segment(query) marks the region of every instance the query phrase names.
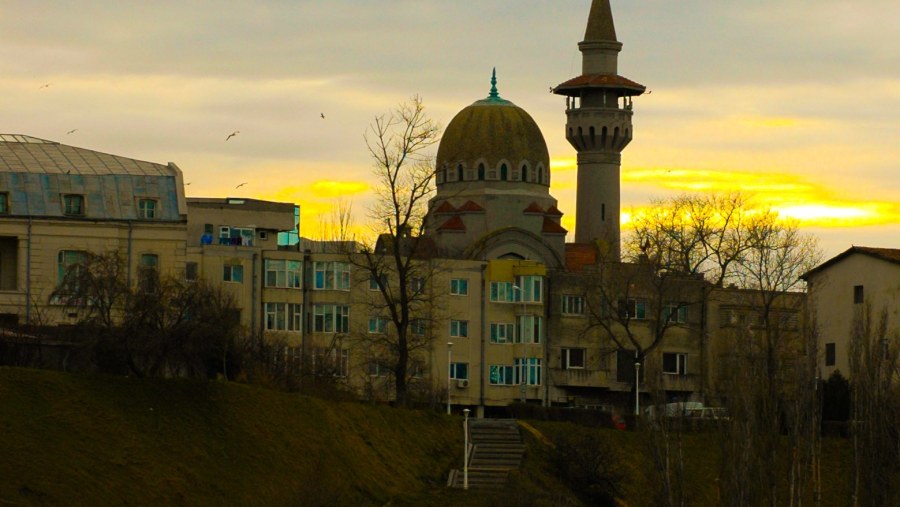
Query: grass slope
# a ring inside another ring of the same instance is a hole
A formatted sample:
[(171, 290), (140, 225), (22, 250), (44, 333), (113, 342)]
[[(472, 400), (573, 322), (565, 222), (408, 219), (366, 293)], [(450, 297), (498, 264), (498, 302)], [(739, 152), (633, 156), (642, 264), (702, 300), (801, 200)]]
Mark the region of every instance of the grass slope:
[(352, 403), (333, 402), (230, 383), (75, 376), (56, 372), (0, 368), (0, 505), (380, 505), (404, 496), (442, 488), (462, 441), (456, 419), (434, 414)]

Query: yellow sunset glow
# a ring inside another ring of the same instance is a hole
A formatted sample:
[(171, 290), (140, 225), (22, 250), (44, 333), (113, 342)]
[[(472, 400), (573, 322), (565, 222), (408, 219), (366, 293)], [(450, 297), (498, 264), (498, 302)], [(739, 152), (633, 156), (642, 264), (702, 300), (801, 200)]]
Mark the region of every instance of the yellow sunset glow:
[(316, 197), (329, 198), (345, 197), (365, 192), (369, 190), (369, 185), (363, 182), (343, 181), (333, 181), (324, 180), (314, 182), (309, 188)]
[[(622, 175), (623, 184), (649, 186), (681, 192), (742, 192), (754, 197), (757, 203), (767, 206), (784, 218), (797, 219), (802, 226), (831, 228), (897, 224), (900, 220), (900, 203), (873, 201), (836, 196), (836, 192), (796, 175), (730, 171), (653, 168), (625, 170)], [(622, 212), (622, 224), (627, 225), (631, 220), (632, 213), (638, 213), (647, 207), (642, 205)]]

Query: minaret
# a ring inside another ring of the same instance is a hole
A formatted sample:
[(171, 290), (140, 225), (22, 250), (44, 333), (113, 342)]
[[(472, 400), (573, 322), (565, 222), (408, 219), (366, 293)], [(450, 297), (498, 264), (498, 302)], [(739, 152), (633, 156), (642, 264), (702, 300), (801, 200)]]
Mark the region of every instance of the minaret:
[(593, 0), (584, 39), (578, 46), (583, 55), (582, 74), (557, 86), (552, 92), (567, 96), (567, 139), (577, 152), (577, 193), (575, 242), (580, 243), (599, 243), (611, 260), (620, 260), (620, 176), (621, 152), (632, 139), (632, 97), (643, 94), (646, 87), (618, 75), (617, 61), (622, 45), (617, 39), (609, 0)]

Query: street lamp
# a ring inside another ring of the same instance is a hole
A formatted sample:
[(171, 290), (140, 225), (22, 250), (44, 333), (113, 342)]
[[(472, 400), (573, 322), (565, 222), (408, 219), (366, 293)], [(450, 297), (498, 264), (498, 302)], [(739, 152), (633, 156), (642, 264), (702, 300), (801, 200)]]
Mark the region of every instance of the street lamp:
[(463, 410), (464, 416), (464, 490), (468, 490), (468, 419), (470, 411), (468, 408)]
[(635, 415), (638, 416), (640, 415), (640, 405), (639, 401), (640, 383), (640, 375), (639, 375), (641, 363), (638, 360), (638, 354), (636, 350), (635, 352), (635, 411)]
[(448, 350), (448, 372), (447, 395), (447, 415), (451, 415), (451, 394), (452, 372), (452, 350), (453, 342), (447, 342)]

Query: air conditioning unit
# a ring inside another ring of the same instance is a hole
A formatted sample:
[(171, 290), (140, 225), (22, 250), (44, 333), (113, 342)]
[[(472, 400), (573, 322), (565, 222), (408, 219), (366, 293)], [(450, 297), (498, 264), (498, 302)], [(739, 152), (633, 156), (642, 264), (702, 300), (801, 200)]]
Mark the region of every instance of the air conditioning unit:
[(469, 384), (469, 380), (467, 379), (458, 379), (457, 382), (457, 388), (464, 389), (464, 388), (468, 388)]

